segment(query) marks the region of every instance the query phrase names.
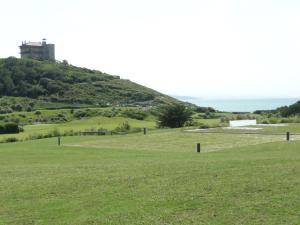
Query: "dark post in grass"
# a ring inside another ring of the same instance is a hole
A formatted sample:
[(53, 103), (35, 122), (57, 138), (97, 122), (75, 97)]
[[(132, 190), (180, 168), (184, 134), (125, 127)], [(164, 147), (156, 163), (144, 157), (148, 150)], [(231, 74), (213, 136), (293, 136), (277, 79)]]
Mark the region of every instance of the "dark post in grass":
[(200, 143), (197, 143), (196, 146), (196, 152), (199, 153), (200, 153), (201, 149), (201, 147)]
[(58, 145), (59, 147), (61, 143), (61, 139), (59, 135), (58, 137)]
[(290, 132), (287, 132), (286, 135), (286, 140), (289, 141), (290, 141)]
[(143, 130), (145, 136), (147, 133), (147, 128), (145, 128)]

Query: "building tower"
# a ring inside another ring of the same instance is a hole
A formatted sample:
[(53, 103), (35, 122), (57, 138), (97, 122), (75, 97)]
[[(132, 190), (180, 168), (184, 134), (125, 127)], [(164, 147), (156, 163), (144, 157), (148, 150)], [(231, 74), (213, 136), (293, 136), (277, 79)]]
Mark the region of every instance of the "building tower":
[(22, 42), (22, 44), (20, 47), (19, 45), (20, 49), (21, 58), (31, 58), (41, 60), (46, 60), (55, 61), (55, 45), (53, 44), (48, 44), (46, 43), (46, 39), (43, 39), (42, 42)]

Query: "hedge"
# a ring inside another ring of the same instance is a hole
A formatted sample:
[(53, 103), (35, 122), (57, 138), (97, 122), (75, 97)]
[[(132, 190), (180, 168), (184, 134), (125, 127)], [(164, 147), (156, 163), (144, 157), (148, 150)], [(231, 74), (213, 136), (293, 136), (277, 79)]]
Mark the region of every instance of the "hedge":
[(10, 134), (19, 133), (20, 131), (19, 127), (17, 123), (3, 123), (5, 124), (0, 124), (0, 134)]

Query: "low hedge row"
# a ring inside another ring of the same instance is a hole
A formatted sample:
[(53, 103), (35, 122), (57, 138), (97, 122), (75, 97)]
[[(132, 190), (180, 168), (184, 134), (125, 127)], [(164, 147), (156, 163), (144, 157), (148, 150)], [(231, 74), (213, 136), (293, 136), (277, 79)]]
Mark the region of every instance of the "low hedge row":
[(0, 124), (0, 134), (12, 134), (19, 133), (20, 131), (19, 127), (17, 123), (2, 123), (4, 124)]

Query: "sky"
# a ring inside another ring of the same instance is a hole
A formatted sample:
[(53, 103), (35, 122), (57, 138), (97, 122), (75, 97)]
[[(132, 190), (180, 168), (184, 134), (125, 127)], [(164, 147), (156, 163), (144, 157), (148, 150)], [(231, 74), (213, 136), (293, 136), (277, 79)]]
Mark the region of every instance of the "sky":
[(40, 41), (45, 37), (48, 43), (54, 43), (56, 48), (56, 58), (61, 61), (65, 59), (71, 64), (78, 66), (99, 70), (149, 87), (166, 94), (182, 96), (251, 98), (280, 97), (300, 97), (300, 0), (294, 0), (125, 0), (17, 0), (0, 0), (0, 22), (1, 26), (0, 45), (0, 58), (11, 56), (19, 57), (19, 45), (24, 41)]

